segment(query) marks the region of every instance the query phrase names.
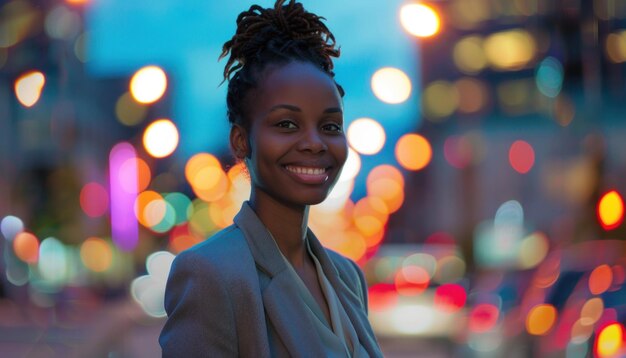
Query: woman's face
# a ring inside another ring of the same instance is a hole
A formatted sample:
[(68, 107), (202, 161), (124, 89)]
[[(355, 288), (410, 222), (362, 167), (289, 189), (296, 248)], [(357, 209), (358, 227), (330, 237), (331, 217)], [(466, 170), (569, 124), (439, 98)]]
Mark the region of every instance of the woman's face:
[(268, 68), (256, 89), (249, 93), (248, 102), (248, 113), (250, 121), (250, 156), (246, 161), (252, 182), (252, 188), (256, 196), (267, 194), (274, 199), (289, 205), (311, 205), (320, 203), (325, 199), (337, 180), (347, 156), (347, 143), (343, 128), (343, 105), (335, 83), (328, 75), (310, 64), (299, 62), (292, 62), (288, 64)]

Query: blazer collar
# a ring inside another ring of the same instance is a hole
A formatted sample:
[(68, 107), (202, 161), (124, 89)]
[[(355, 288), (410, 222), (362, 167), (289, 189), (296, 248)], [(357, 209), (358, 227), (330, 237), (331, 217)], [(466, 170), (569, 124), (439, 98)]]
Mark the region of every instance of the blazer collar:
[[(293, 330), (294, 319), (302, 319), (307, 316), (304, 305), (300, 301), (298, 292), (291, 284), (285, 261), (282, 257), (277, 245), (267, 229), (246, 201), (239, 212), (234, 218), (234, 222), (242, 231), (258, 267), (262, 270), (272, 279), (263, 292), (263, 301), (269, 317), (291, 354), (296, 357), (303, 355), (323, 356), (324, 352), (320, 350), (321, 342), (317, 336), (312, 324), (303, 324), (300, 330)], [(361, 343), (372, 356), (376, 356), (375, 339), (371, 328), (364, 326), (368, 319), (363, 309), (359, 309), (361, 302), (357, 295), (348, 288), (339, 274), (337, 269), (321, 244), (309, 228), (306, 235), (312, 251), (319, 261), (326, 276), (336, 292), (346, 312), (353, 324)]]

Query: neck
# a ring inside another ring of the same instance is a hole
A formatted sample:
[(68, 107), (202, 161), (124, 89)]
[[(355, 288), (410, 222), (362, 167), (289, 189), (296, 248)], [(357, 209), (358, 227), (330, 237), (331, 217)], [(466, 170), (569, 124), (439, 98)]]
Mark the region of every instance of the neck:
[(300, 206), (289, 205), (279, 201), (263, 192), (257, 192), (253, 191), (249, 201), (250, 205), (262, 222), (273, 236), (279, 249), (295, 269), (304, 266), (306, 257), (305, 240), (307, 231), (309, 207), (308, 205)]

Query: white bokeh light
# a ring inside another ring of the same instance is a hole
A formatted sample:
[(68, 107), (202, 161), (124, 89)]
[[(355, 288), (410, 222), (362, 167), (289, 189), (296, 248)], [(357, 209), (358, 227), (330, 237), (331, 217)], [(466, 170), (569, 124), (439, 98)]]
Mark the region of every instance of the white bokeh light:
[(154, 157), (161, 158), (168, 156), (175, 150), (179, 142), (179, 137), (178, 130), (172, 121), (165, 119), (159, 119), (148, 126), (144, 133), (143, 140), (144, 146), (148, 153)]
[(385, 142), (386, 138), (385, 132), (382, 126), (376, 121), (370, 118), (360, 118), (351, 123), (347, 132), (348, 141), (351, 147), (360, 154), (370, 155), (378, 153), (382, 148)]
[(157, 102), (163, 95), (167, 88), (167, 78), (165, 72), (160, 68), (156, 66), (147, 66), (138, 70), (131, 79), (130, 86), (130, 92), (135, 100), (140, 103), (147, 104)]
[(397, 104), (405, 102), (410, 96), (412, 88), (411, 82), (406, 73), (399, 69), (390, 67), (385, 67), (376, 71), (372, 77), (371, 82), (371, 87), (373, 92), (380, 101), (391, 104)]

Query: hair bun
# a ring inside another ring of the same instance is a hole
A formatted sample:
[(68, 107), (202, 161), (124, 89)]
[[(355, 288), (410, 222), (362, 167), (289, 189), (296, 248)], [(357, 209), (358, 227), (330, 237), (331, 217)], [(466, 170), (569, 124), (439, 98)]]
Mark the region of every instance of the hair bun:
[[(335, 38), (322, 21), (324, 18), (316, 15), (305, 10), (302, 4), (292, 0), (285, 4), (285, 0), (278, 0), (273, 8), (264, 8), (258, 5), (252, 5), (248, 10), (241, 13), (237, 19), (237, 29), (234, 36), (224, 44), (220, 58), (226, 57), (230, 52), (230, 56), (224, 70), (224, 79), (226, 80), (245, 65), (266, 60), (268, 56), (272, 58), (304, 58), (319, 57), (318, 64), (326, 71), (332, 71), (333, 65), (331, 57), (338, 57), (340, 52), (335, 43)], [(308, 52), (311, 54), (304, 56), (302, 52)]]

